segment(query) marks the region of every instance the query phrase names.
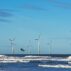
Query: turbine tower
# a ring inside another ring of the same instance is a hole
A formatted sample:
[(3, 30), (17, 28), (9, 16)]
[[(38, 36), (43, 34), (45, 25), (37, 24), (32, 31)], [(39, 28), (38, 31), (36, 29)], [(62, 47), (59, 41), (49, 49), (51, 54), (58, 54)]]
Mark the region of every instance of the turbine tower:
[(11, 44), (12, 55), (13, 53), (14, 55), (14, 45), (13, 47), (15, 39), (16, 38), (11, 39), (11, 37), (9, 40)]
[(38, 56), (40, 53), (40, 34), (39, 34), (37, 39), (34, 40), (37, 40), (37, 44), (38, 50)]
[(52, 53), (52, 41), (51, 39), (49, 43), (48, 41), (49, 51), (49, 55), (53, 54)]

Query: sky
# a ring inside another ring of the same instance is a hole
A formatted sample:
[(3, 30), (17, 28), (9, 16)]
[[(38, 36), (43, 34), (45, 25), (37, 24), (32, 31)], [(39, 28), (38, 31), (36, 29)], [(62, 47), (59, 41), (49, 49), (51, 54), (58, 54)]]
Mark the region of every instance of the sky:
[[(28, 54), (26, 53), (37, 54), (38, 52), (37, 48), (38, 46), (38, 42), (34, 39), (38, 39), (39, 34), (40, 36), (39, 42), (40, 44), (40, 54), (49, 54), (51, 52), (53, 54), (71, 54), (71, 0), (0, 0), (0, 54), (12, 54), (11, 46), (11, 42), (10, 39), (12, 40), (14, 39), (13, 43), (14, 43), (13, 45), (15, 54)], [(20, 50), (22, 47), (25, 51), (24, 52), (20, 51)]]

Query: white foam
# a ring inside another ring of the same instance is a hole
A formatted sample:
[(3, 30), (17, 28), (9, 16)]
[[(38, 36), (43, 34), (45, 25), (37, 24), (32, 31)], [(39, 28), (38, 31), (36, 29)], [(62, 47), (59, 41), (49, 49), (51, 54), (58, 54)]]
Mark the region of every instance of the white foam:
[(9, 62), (7, 61), (12, 62), (25, 62), (26, 63), (32, 61), (37, 61), (35, 60), (40, 61), (50, 61), (48, 60), (55, 61), (70, 61), (70, 59), (66, 58), (53, 57), (47, 56), (29, 56), (31, 55), (23, 57), (11, 56), (0, 55), (0, 62), (4, 61), (2, 62)]
[(10, 60), (12, 59), (8, 60), (9, 59), (0, 61), (0, 63), (20, 63), (18, 62), (23, 63), (29, 63), (31, 61), (21, 60), (22, 59), (16, 60)]
[(44, 64), (46, 65), (40, 64), (37, 66), (41, 67), (52, 68), (71, 68), (71, 66), (69, 65), (60, 65), (62, 64), (54, 65), (48, 65)]
[(5, 55), (0, 55), (0, 57), (5, 57)]
[(67, 59), (71, 60), (71, 56), (68, 56)]

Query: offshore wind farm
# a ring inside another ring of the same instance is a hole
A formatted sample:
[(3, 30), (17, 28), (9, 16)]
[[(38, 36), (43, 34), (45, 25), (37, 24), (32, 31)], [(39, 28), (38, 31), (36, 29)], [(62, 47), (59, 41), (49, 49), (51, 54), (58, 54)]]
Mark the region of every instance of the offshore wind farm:
[(69, 0), (0, 0), (0, 71), (71, 71), (71, 1)]

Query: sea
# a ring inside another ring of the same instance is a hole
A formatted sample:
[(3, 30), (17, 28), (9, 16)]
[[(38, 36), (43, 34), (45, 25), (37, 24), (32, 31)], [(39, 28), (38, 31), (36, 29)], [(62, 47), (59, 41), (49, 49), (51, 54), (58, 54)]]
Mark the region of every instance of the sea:
[[(38, 61), (32, 61), (28, 63), (0, 63), (0, 71), (71, 71), (71, 68), (56, 68), (42, 67), (37, 66), (40, 64), (46, 64), (44, 63), (48, 64), (52, 64), (50, 65), (55, 64), (67, 64), (67, 63), (63, 61), (61, 62), (54, 61), (54, 62), (47, 61), (49, 62), (43, 61), (45, 62), (41, 61), (42, 62)], [(50, 55), (44, 54), (39, 55), (42, 56), (46, 56), (59, 57), (64, 57), (62, 58), (66, 57), (71, 56), (70, 54), (59, 54), (61, 55), (57, 54)], [(17, 54), (11, 55), (13, 54), (7, 54), (7, 56), (16, 56), (20, 57), (25, 56), (29, 56), (26, 54)]]

